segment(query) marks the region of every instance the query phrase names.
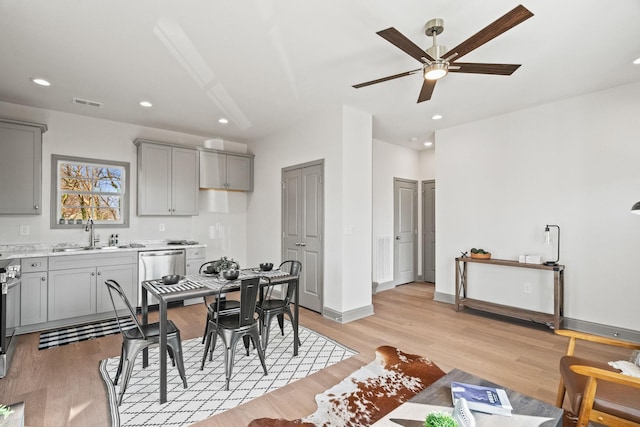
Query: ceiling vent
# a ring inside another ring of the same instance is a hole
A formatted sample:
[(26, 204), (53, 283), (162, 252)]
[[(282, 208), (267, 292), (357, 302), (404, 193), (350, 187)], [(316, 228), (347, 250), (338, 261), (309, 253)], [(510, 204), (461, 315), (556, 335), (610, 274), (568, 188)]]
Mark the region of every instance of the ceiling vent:
[(103, 104), (99, 102), (95, 101), (92, 101), (74, 97), (73, 99), (73, 103), (87, 106), (100, 108)]

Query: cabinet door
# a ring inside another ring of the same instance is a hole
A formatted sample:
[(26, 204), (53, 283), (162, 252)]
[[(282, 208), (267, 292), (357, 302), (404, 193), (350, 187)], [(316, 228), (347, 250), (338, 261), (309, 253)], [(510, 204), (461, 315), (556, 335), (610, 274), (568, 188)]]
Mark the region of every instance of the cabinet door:
[(151, 144), (140, 144), (138, 147), (138, 192), (137, 215), (171, 215), (171, 193), (172, 189), (171, 176), (172, 154), (171, 147), (167, 146)]
[(252, 191), (253, 187), (253, 181), (252, 177), (253, 173), (252, 168), (252, 158), (248, 157), (231, 155), (227, 155), (226, 169), (227, 171), (227, 189), (231, 190)]
[(41, 214), (42, 153), (41, 140), (42, 128), (0, 121), (0, 147), (2, 154), (0, 158), (0, 200), (4, 201), (0, 206), (0, 214)]
[(172, 215), (197, 215), (199, 210), (198, 201), (198, 196), (199, 162), (197, 150), (177, 148), (172, 148), (173, 155), (172, 168)]
[(35, 273), (26, 273), (21, 275), (21, 326), (47, 322), (47, 291), (48, 287), (47, 278), (47, 272), (39, 272)]
[(218, 153), (208, 152), (201, 151), (200, 156), (200, 161), (201, 165), (200, 172), (200, 188), (219, 189), (226, 189), (226, 155)]
[(48, 321), (72, 318), (96, 313), (96, 267), (84, 268), (52, 271), (49, 272), (48, 315)]
[[(109, 312), (113, 312), (113, 307), (108, 290), (104, 282), (109, 279), (115, 281), (121, 286), (131, 305), (135, 307), (137, 300), (138, 287), (137, 284), (137, 265), (132, 265), (111, 266), (99, 267), (97, 271), (97, 313)], [(125, 305), (119, 300), (115, 298), (117, 310), (126, 309)]]

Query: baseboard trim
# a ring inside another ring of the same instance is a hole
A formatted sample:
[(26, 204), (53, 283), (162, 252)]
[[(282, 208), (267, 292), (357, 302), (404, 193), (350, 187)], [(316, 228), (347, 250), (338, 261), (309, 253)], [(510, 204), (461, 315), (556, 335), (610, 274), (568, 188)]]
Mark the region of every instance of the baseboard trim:
[[(640, 331), (633, 330), (585, 321), (583, 320), (569, 318), (565, 317), (562, 325), (563, 329), (568, 329), (592, 334), (602, 336), (611, 337), (622, 340), (631, 342), (640, 343)], [(451, 304), (455, 304), (455, 295), (444, 293), (434, 292), (434, 301), (442, 302)]]
[(330, 319), (342, 324), (346, 323), (370, 316), (374, 315), (373, 304), (344, 312), (340, 312), (324, 307), (322, 313), (323, 317)]

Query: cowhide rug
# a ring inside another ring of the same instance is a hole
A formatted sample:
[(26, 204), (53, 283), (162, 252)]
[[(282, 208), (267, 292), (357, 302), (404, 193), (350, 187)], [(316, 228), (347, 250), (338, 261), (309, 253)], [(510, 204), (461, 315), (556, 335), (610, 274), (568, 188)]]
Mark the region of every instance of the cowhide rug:
[(302, 419), (294, 420), (263, 418), (253, 420), (248, 427), (279, 427), (298, 426), (333, 427), (364, 426), (372, 424), (434, 382), (446, 374), (441, 369), (427, 358), (403, 352), (391, 346), (381, 346), (376, 349), (376, 360), (354, 372), (338, 384), (315, 397), (318, 409), (312, 414)]

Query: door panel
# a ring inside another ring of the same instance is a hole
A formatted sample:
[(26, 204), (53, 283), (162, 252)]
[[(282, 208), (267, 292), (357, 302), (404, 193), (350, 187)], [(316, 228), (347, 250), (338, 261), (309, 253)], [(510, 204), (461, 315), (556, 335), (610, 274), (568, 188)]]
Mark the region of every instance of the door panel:
[(417, 182), (399, 179), (395, 178), (394, 183), (394, 233), (395, 237), (394, 252), (394, 283), (396, 285), (415, 281), (416, 276), (417, 258)]
[(323, 166), (319, 163), (283, 171), (283, 197), (282, 201), (283, 223), (283, 259), (293, 259), (302, 261), (302, 271), (300, 277), (300, 305), (320, 313), (322, 308), (323, 274), (322, 270), (323, 238)]

